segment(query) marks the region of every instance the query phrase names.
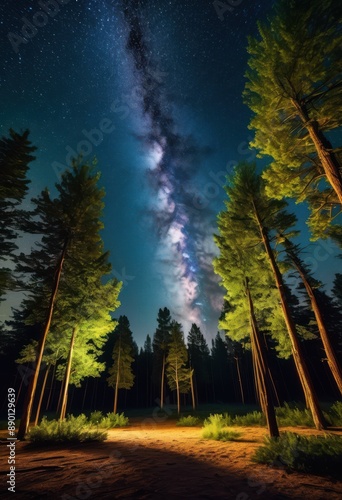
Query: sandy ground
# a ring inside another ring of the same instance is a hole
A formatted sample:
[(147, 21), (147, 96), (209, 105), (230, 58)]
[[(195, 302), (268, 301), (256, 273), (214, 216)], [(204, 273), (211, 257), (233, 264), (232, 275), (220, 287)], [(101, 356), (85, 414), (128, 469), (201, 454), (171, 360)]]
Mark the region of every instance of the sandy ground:
[[(81, 500), (92, 499), (226, 499), (244, 500), (253, 499), (281, 499), (340, 500), (342, 496), (342, 482), (323, 477), (288, 472), (284, 469), (278, 469), (250, 462), (250, 456), (266, 434), (266, 429), (255, 427), (234, 428), (243, 434), (238, 442), (219, 442), (202, 440), (200, 428), (180, 428), (169, 422), (156, 423), (150, 419), (126, 428), (109, 431), (109, 439), (103, 443), (93, 443), (65, 446), (55, 446), (48, 449), (34, 449), (24, 442), (16, 442), (16, 495), (8, 493), (6, 482), (8, 450), (3, 440), (0, 449), (1, 471), (0, 498)], [(287, 429), (303, 434), (320, 434), (312, 429)]]

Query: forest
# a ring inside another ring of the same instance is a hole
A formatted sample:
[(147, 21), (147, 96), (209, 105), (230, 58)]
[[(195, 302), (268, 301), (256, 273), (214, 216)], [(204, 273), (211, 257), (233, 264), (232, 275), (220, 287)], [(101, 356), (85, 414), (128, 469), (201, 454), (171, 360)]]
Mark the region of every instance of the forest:
[[(128, 316), (117, 314), (123, 283), (112, 277), (113, 263), (102, 236), (106, 192), (101, 183), (101, 164), (76, 157), (57, 182), (30, 200), (30, 165), (39, 155), (40, 144), (32, 144), (29, 130), (16, 130), (14, 125), (0, 141), (0, 259), (0, 301), (6, 301), (8, 291), (21, 292), (23, 301), (0, 325), (2, 391), (15, 387), (19, 440), (24, 440), (45, 415), (61, 422), (69, 416), (97, 412), (118, 414), (135, 409), (167, 408), (178, 416), (193, 412), (205, 405), (225, 408), (231, 405), (260, 407), (270, 438), (279, 438), (279, 422), (276, 409), (295, 402), (307, 409), (317, 431), (331, 427), (325, 406), (342, 399), (342, 271), (336, 270), (333, 283), (322, 283), (314, 274), (320, 260), (307, 259), (307, 245), (321, 242), (328, 255), (331, 246), (342, 246), (341, 206), (342, 202), (341, 95), (342, 54), (341, 5), (333, 0), (277, 2), (268, 21), (258, 23), (258, 34), (248, 38), (248, 65), (243, 100), (251, 114), (249, 126), (253, 136), (250, 146), (258, 155), (256, 162), (240, 162), (226, 178), (224, 209), (217, 214), (217, 228), (212, 237), (218, 250), (212, 264), (222, 289), (223, 306), (212, 341), (208, 342), (199, 325), (193, 323), (189, 332), (173, 318), (170, 304), (161, 304), (155, 316), (156, 329), (147, 333), (143, 346), (138, 346)], [(302, 219), (295, 205), (308, 207), (308, 220)], [(306, 224), (311, 239), (305, 241), (299, 229)], [(29, 249), (21, 243), (27, 238), (33, 242)]]

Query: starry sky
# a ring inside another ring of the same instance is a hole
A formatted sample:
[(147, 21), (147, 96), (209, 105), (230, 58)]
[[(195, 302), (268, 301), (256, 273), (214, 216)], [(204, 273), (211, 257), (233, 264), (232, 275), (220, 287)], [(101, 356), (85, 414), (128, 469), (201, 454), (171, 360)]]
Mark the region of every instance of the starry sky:
[[(246, 51), (247, 35), (256, 33), (256, 20), (264, 18), (271, 9), (273, 1), (242, 0), (225, 2), (226, 6), (220, 14), (210, 0), (96, 0), (22, 1), (2, 0), (0, 8), (1, 62), (1, 135), (7, 135), (10, 127), (18, 131), (30, 128), (32, 142), (39, 148), (30, 169), (30, 198), (47, 186), (53, 192), (63, 170), (70, 165), (70, 159), (80, 153), (90, 161), (96, 156), (101, 174), (101, 184), (106, 189), (103, 240), (110, 252), (114, 275), (125, 284), (119, 298), (122, 304), (116, 314), (128, 315), (136, 342), (141, 346), (147, 334), (154, 335), (158, 308), (167, 306), (187, 333), (193, 321), (199, 325), (209, 341), (216, 335), (223, 294), (212, 268), (212, 260), (216, 252), (212, 236), (216, 229), (216, 215), (223, 207), (225, 177), (239, 160), (255, 160), (255, 153), (248, 149), (250, 112), (242, 101), (247, 55)], [(339, 251), (330, 243), (316, 243), (307, 247), (307, 256), (320, 278), (331, 283), (332, 276), (331, 263)], [(26, 237), (21, 240), (21, 249), (28, 250), (33, 240)], [(11, 294), (3, 309), (19, 301), (17, 294)], [(296, 210), (305, 219), (306, 213), (303, 207)]]

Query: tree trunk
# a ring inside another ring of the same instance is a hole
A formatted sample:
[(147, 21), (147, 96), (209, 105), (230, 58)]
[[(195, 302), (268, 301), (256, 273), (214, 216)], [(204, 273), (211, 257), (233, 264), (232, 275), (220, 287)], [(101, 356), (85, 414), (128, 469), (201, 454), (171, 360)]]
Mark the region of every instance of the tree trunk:
[(72, 332), (72, 336), (71, 336), (69, 352), (67, 361), (65, 378), (63, 394), (61, 409), (59, 421), (65, 420), (67, 404), (68, 397), (68, 393), (70, 378), (72, 363), (73, 353), (75, 341), (77, 330), (77, 326), (74, 326)]
[(42, 387), (38, 404), (36, 412), (36, 418), (35, 416), (34, 426), (36, 426), (38, 424), (40, 413), (42, 402), (46, 386), (48, 376), (50, 369), (51, 365), (50, 363), (47, 367), (46, 371), (44, 376), (43, 383)]
[(163, 353), (162, 369), (161, 378), (161, 389), (160, 404), (160, 408), (162, 409), (164, 405), (164, 387), (165, 369), (165, 363), (166, 361), (165, 357), (165, 353)]
[(18, 432), (17, 439), (22, 440), (24, 439), (29, 426), (33, 402), (36, 391), (38, 378), (45, 346), (46, 340), (50, 327), (52, 319), (54, 307), (58, 291), (60, 279), (64, 262), (69, 241), (66, 237), (63, 247), (59, 262), (56, 269), (54, 281), (49, 306), (48, 314), (44, 330), (39, 340), (37, 349), (38, 351), (35, 370), (28, 387), (24, 403), (23, 411)]
[(311, 304), (316, 320), (327, 359), (328, 364), (339, 390), (342, 396), (342, 371), (330, 341), (329, 335), (326, 329), (320, 308), (313, 289), (308, 279), (305, 271), (296, 257), (291, 252), (287, 253), (290, 257), (300, 275), (310, 300)]
[(337, 196), (340, 203), (342, 204), (342, 185), (341, 166), (332, 150), (332, 146), (320, 129), (317, 121), (311, 120), (305, 105), (292, 98), (292, 102), (297, 111), (300, 118), (304, 126), (307, 130), (313, 142), (327, 179)]
[(270, 262), (271, 267), (274, 275), (276, 285), (279, 292), (282, 310), (291, 342), (293, 359), (294, 359), (296, 367), (303, 389), (304, 394), (312, 414), (315, 426), (318, 430), (325, 429), (327, 425), (324, 417), (319, 405), (318, 399), (307, 367), (293, 319), (286, 299), (284, 285), (281, 273), (275, 259), (273, 251), (270, 244), (267, 232), (262, 223), (259, 214), (255, 205), (254, 206), (255, 215), (257, 219), (263, 243)]
[(279, 437), (279, 432), (273, 403), (272, 402), (272, 394), (270, 373), (267, 360), (266, 348), (263, 337), (260, 333), (255, 315), (253, 303), (249, 287), (248, 279), (246, 279), (246, 292), (248, 301), (250, 316), (251, 330), (252, 350), (254, 347), (254, 354), (256, 377), (256, 383), (259, 393), (259, 397), (262, 409), (265, 416), (270, 437)]
[(192, 400), (192, 407), (194, 411), (196, 407), (195, 400), (195, 395), (194, 391), (193, 376), (194, 370), (191, 370), (190, 377), (191, 394)]
[(235, 361), (236, 361), (236, 365), (238, 377), (239, 384), (241, 397), (242, 403), (245, 404), (245, 401), (243, 387), (241, 376), (240, 368), (239, 363), (239, 359), (238, 357), (234, 357)]
[(113, 411), (115, 415), (117, 412), (118, 396), (118, 392), (120, 380), (120, 365), (121, 345), (121, 339), (120, 342), (119, 347), (118, 360), (117, 373), (115, 387), (114, 402), (114, 406)]

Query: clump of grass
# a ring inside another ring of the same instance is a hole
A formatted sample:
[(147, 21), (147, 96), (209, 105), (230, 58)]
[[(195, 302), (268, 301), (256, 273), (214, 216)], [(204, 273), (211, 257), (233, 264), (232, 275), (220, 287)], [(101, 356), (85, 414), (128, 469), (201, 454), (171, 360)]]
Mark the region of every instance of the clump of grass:
[(101, 411), (95, 411), (91, 413), (89, 417), (89, 422), (92, 424), (97, 425), (102, 421), (104, 417)]
[(224, 441), (233, 441), (238, 439), (241, 435), (241, 433), (231, 430), (223, 429), (227, 426), (226, 422), (227, 420), (224, 415), (219, 414), (209, 415), (209, 418), (204, 421), (204, 426), (202, 432), (202, 436), (204, 439), (208, 439)]
[(200, 419), (197, 417), (189, 415), (190, 416), (182, 417), (177, 421), (176, 426), (190, 427), (194, 427), (199, 425), (200, 423)]
[(276, 413), (278, 425), (283, 426), (297, 426), (314, 427), (313, 419), (311, 413), (308, 409), (300, 409), (298, 406), (292, 407), (287, 403), (285, 401), (284, 406), (276, 408)]
[(330, 421), (333, 426), (342, 426), (342, 402), (338, 401), (331, 406), (329, 410), (328, 415)]
[(101, 419), (97, 425), (101, 428), (111, 429), (110, 428), (124, 427), (129, 425), (129, 419), (122, 412), (121, 414), (115, 413), (111, 412), (113, 413), (107, 413), (107, 415)]
[(77, 417), (70, 415), (62, 421), (52, 420), (48, 421), (46, 417), (44, 417), (39, 425), (31, 429), (28, 436), (31, 443), (38, 444), (69, 443), (92, 441), (104, 441), (107, 437), (107, 433), (94, 427), (91, 423), (89, 423), (86, 416), (82, 414)]
[(307, 437), (288, 432), (281, 434), (279, 438), (274, 438), (266, 437), (264, 441), (264, 445), (258, 448), (252, 458), (253, 461), (280, 467), (285, 467), (289, 469), (308, 473), (329, 475), (338, 477), (342, 468), (342, 438), (338, 436), (327, 434), (324, 436), (311, 436)]
[(233, 425), (248, 426), (262, 426), (266, 425), (266, 421), (265, 417), (262, 413), (257, 411), (253, 411), (252, 413), (249, 413), (245, 415), (236, 415), (233, 420)]

